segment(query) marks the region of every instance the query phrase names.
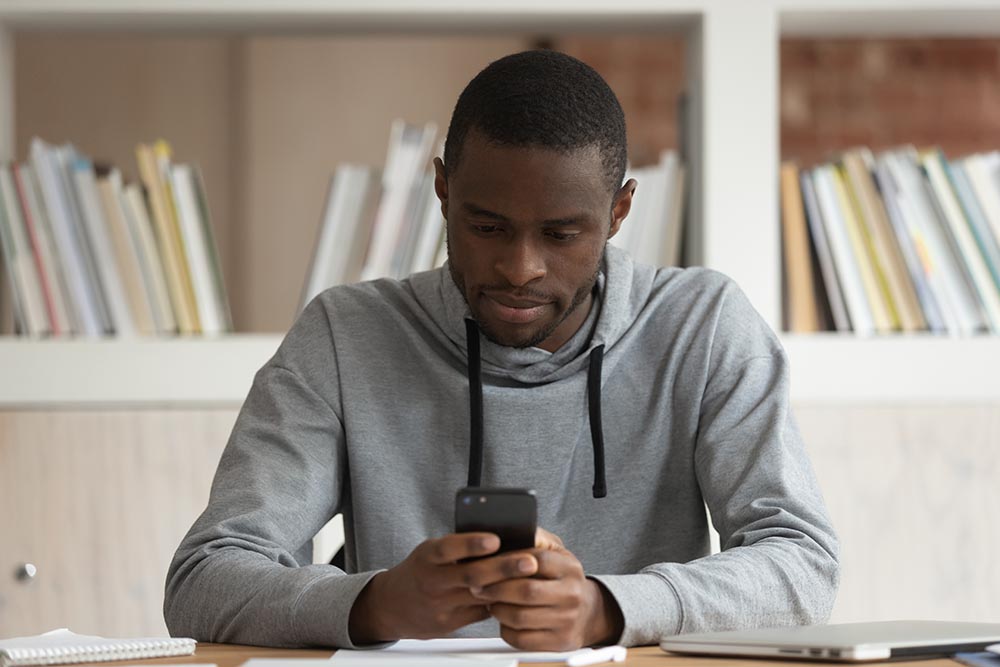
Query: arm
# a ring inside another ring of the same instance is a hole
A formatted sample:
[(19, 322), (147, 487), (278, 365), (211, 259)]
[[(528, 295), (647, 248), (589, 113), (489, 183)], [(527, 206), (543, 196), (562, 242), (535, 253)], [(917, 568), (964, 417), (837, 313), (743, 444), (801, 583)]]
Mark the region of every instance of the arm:
[[(168, 572), (163, 613), (170, 633), (208, 641), (284, 646), (327, 644), (350, 646), (348, 619), (352, 602), (375, 572), (348, 575), (332, 566), (311, 565), (311, 540), (318, 530), (339, 511), (346, 455), (342, 423), (338, 414), (337, 365), (325, 312), (318, 299), (306, 309), (274, 358), (258, 372), (219, 463), (207, 507), (179, 546)], [(323, 372), (306, 380), (297, 360), (306, 358)]]
[(829, 615), (838, 585), (838, 546), (814, 475), (789, 409), (787, 361), (775, 338), (739, 291), (731, 289), (715, 321), (712, 352), (707, 366), (694, 458), (697, 477), (714, 525), (720, 535), (721, 553), (686, 563), (656, 563), (632, 575), (594, 576), (609, 589), (622, 610), (625, 626), (620, 641), (629, 645), (653, 643), (661, 637), (677, 633), (823, 622)]

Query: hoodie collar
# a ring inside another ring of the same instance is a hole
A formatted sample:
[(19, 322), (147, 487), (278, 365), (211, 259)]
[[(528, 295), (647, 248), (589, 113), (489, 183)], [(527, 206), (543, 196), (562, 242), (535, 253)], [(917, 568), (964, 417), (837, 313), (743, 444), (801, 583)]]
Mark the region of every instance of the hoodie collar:
[[(562, 346), (553, 353), (537, 348), (514, 348), (499, 345), (483, 338), (481, 353), (484, 374), (508, 378), (521, 383), (537, 383), (553, 381), (577, 372), (587, 364), (587, 356), (592, 348), (602, 344), (609, 350), (627, 326), (627, 315), (632, 279), (632, 262), (627, 253), (612, 245), (607, 245), (595, 287), (595, 296), (588, 316), (578, 331)], [(455, 284), (446, 266), (434, 272), (439, 303), (439, 316), (434, 318), (462, 357), (466, 356), (467, 344), (464, 320), (472, 316), (464, 297)]]

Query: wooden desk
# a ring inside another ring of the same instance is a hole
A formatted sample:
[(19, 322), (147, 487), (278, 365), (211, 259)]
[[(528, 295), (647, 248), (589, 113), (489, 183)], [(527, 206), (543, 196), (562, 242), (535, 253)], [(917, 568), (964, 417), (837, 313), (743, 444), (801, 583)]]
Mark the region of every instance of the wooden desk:
[[(142, 664), (152, 667), (156, 665), (194, 663), (213, 663), (220, 667), (236, 667), (250, 658), (327, 658), (333, 654), (333, 650), (307, 649), (280, 649), (233, 645), (199, 643), (194, 656), (152, 659), (119, 663), (92, 663), (96, 666), (116, 667), (122, 665)], [(669, 655), (654, 646), (629, 648), (629, 656), (624, 665), (631, 667), (801, 667), (807, 665), (846, 665), (850, 663), (813, 663), (790, 660), (775, 661), (720, 658), (703, 658)], [(903, 667), (910, 665), (917, 667), (955, 667), (961, 664), (949, 659), (928, 660), (882, 663), (866, 663), (873, 665), (885, 664), (894, 667)], [(602, 663), (607, 666), (616, 663)]]

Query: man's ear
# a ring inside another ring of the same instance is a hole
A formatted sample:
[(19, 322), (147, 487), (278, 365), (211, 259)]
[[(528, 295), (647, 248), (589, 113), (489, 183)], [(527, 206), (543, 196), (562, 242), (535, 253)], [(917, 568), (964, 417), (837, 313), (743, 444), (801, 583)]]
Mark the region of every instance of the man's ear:
[(616, 235), (629, 212), (634, 194), (637, 187), (637, 183), (635, 179), (629, 179), (620, 189), (616, 194), (613, 202), (611, 214), (612, 214), (611, 228), (608, 237), (609, 239)]
[(444, 165), (440, 158), (434, 157), (433, 164), (435, 171), (434, 186), (435, 192), (441, 204), (441, 208), (442, 216), (447, 220), (448, 186)]

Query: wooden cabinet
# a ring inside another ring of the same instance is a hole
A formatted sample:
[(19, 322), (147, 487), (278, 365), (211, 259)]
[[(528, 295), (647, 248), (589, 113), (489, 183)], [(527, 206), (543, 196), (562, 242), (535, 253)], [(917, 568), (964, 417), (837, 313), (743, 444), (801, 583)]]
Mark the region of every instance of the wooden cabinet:
[[(0, 411), (0, 637), (37, 633), (57, 627), (69, 627), (77, 632), (121, 636), (152, 636), (166, 633), (161, 611), (166, 570), (177, 545), (207, 501), (211, 479), (237, 413), (234, 408), (203, 410), (49, 411)], [(24, 563), (37, 568), (33, 579), (19, 575)]]

